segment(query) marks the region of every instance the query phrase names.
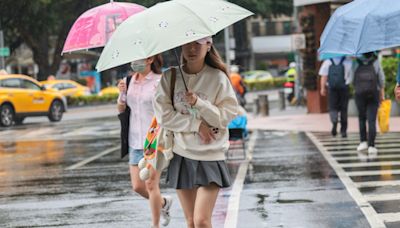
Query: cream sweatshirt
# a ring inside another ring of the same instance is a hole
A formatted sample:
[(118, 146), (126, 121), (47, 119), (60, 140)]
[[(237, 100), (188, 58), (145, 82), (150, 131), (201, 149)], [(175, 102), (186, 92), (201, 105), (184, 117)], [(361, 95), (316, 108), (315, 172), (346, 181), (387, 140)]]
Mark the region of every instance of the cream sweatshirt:
[[(235, 93), (227, 76), (221, 71), (211, 67), (206, 64), (198, 74), (188, 74), (184, 72), (184, 77), (189, 90), (195, 93), (198, 97), (195, 105), (191, 108), (184, 98), (186, 92), (179, 69), (177, 69), (174, 96), (174, 109), (170, 97), (170, 90), (171, 70), (165, 72), (157, 88), (153, 104), (156, 118), (159, 124), (166, 129), (174, 132), (174, 141), (173, 152), (189, 159), (205, 161), (210, 161), (225, 160), (225, 153), (229, 147), (229, 133), (227, 127), (229, 123), (237, 114), (238, 105)], [(216, 139), (207, 144), (202, 143), (198, 133), (199, 127), (202, 120), (212, 128), (218, 128), (218, 133), (215, 134)]]

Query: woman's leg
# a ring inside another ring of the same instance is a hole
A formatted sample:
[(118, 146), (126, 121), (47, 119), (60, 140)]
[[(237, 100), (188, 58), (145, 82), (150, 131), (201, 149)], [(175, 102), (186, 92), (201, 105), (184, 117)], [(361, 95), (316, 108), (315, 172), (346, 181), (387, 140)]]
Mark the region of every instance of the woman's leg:
[(220, 189), (217, 185), (213, 184), (209, 184), (211, 185), (199, 187), (197, 191), (196, 202), (195, 200), (194, 216), (194, 220), (195, 228), (211, 228), (212, 226), (211, 219), (214, 207), (217, 199), (218, 193)]
[(149, 196), (150, 207), (152, 212), (152, 216), (153, 226), (155, 227), (159, 227), (160, 216), (160, 212), (164, 202), (163, 198), (161, 196), (159, 185), (160, 175), (156, 170), (152, 169), (150, 171), (150, 176), (148, 180), (146, 180), (146, 186)]
[(177, 194), (180, 201), (180, 203), (183, 209), (187, 224), (187, 228), (193, 228), (195, 227), (194, 222), (194, 212), (197, 189), (177, 189)]
[(131, 183), (133, 191), (139, 194), (143, 197), (147, 199), (149, 198), (149, 197), (145, 184), (145, 182), (140, 179), (139, 174), (139, 170), (138, 166), (134, 165), (130, 165), (130, 169)]

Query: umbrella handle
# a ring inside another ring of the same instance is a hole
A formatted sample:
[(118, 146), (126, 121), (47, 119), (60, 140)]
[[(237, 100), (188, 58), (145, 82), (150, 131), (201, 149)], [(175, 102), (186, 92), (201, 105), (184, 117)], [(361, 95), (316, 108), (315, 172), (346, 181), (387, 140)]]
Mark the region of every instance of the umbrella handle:
[(176, 60), (178, 64), (178, 65), (181, 75), (185, 88), (186, 92), (188, 92), (188, 90), (187, 85), (183, 76), (183, 73), (181, 63), (178, 56), (177, 52), (177, 48), (174, 48), (174, 53)]

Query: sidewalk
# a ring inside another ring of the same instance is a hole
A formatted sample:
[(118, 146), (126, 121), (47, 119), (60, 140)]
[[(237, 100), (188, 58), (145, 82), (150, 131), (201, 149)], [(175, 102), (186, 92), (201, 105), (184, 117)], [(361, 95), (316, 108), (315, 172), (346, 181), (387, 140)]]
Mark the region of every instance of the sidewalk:
[[(295, 107), (288, 107), (287, 110), (282, 111), (272, 110), (271, 115), (266, 117), (255, 116), (249, 112), (248, 121), (248, 129), (273, 130), (305, 131), (331, 132), (331, 125), (328, 113), (318, 114), (307, 114), (307, 110), (303, 107), (299, 108)], [(348, 117), (348, 132), (358, 132), (358, 117)], [(400, 132), (400, 117), (390, 117), (390, 132)]]

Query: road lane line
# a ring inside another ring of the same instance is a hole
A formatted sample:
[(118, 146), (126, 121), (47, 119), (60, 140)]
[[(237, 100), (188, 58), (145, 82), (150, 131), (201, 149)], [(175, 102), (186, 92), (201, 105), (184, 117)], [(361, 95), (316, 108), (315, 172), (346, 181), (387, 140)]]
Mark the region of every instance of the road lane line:
[[(342, 157), (336, 158), (336, 161), (347, 161), (356, 160), (360, 160), (360, 157), (356, 156), (349, 156), (347, 157)], [(379, 154), (375, 157), (373, 158), (400, 158), (400, 154), (398, 155), (381, 155), (378, 153)]]
[(249, 143), (248, 149), (247, 156), (246, 160), (242, 162), (240, 166), (233, 185), (229, 199), (227, 210), (227, 214), (225, 219), (224, 228), (236, 228), (237, 226), (239, 206), (240, 202), (240, 198), (244, 183), (244, 179), (245, 179), (249, 163), (252, 159), (252, 155), (255, 145), (256, 140), (258, 135), (258, 131), (255, 131), (251, 136)]
[(115, 146), (100, 153), (86, 159), (82, 161), (70, 166), (64, 169), (67, 170), (71, 170), (76, 169), (85, 165), (97, 159), (110, 153), (120, 149), (120, 146)]
[(346, 188), (351, 197), (352, 197), (363, 213), (368, 221), (372, 228), (384, 228), (386, 227), (382, 219), (378, 215), (378, 214), (374, 209), (370, 203), (365, 199), (361, 193), (357, 188), (355, 184), (338, 163), (329, 153), (313, 134), (307, 131), (306, 134), (319, 150), (324, 157), (330, 165), (335, 171), (337, 175), (340, 179)]

